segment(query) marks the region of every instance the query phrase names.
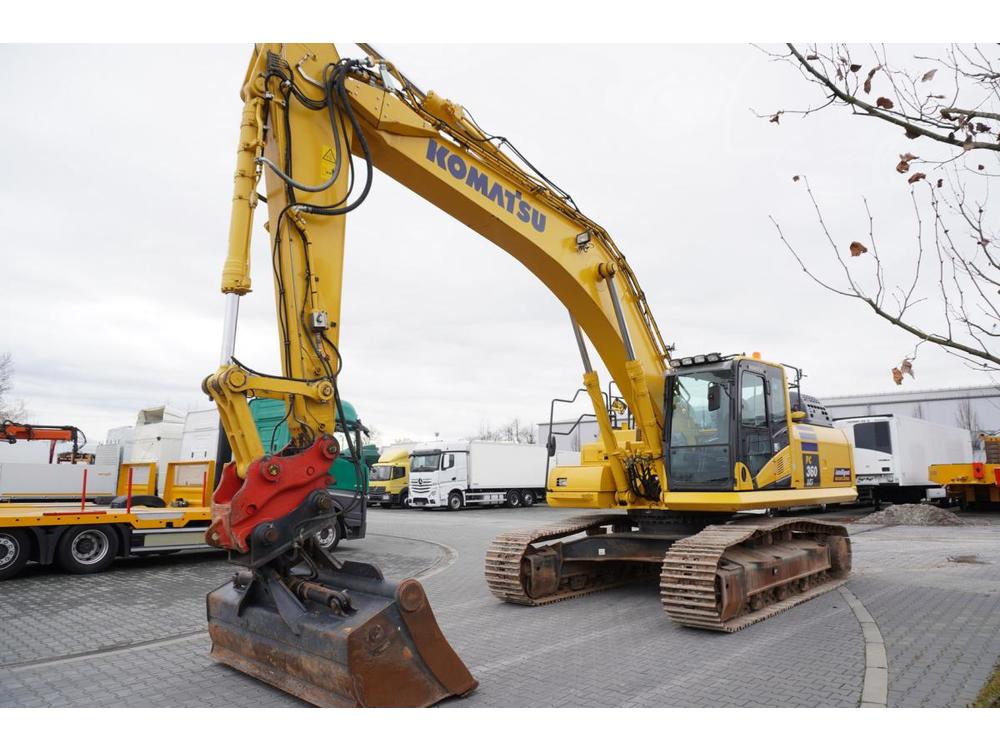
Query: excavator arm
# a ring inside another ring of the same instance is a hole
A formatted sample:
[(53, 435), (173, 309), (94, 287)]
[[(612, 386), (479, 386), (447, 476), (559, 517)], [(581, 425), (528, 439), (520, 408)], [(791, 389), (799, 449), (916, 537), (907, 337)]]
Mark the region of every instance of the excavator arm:
[[(244, 476), (249, 463), (264, 454), (245, 404), (245, 393), (276, 396), (283, 391), (290, 404), (289, 425), (301, 446), (331, 427), (334, 397), (327, 374), (338, 367), (337, 341), (346, 214), (363, 199), (376, 167), (508, 252), (545, 284), (568, 309), (584, 363), (584, 383), (600, 418), (600, 433), (609, 457), (619, 505), (657, 505), (666, 482), (662, 459), (663, 389), (668, 352), (635, 275), (607, 232), (577, 209), (570, 197), (503, 150), (504, 140), (484, 132), (461, 106), (417, 87), (391, 63), (363, 44), (370, 57), (362, 61), (342, 61), (334, 45), (268, 44), (256, 46), (243, 87), (244, 109), (233, 202), (229, 254), (224, 267), (222, 291), (240, 296), (251, 291), (249, 254), (251, 221), (257, 201), (257, 181), (263, 171), (272, 241), (283, 358), (283, 379), (262, 377), (230, 363), (205, 382), (211, 396), (217, 401), (233, 450), (237, 475)], [(620, 446), (610, 424), (581, 330), (594, 346), (637, 420), (638, 441)], [(366, 173), (353, 175), (354, 182), (366, 181), (358, 200), (346, 195), (350, 171), (347, 151), (361, 158)]]
[[(601, 429), (621, 505), (658, 504), (665, 481), (660, 445), (666, 349), (633, 273), (607, 233), (544, 177), (518, 164), (456, 104), (421, 90), (369, 47), (367, 60), (343, 60), (333, 45), (265, 44), (255, 47), (242, 88), (243, 106), (227, 256), (221, 290), (237, 299), (251, 291), (250, 242), (256, 204), (266, 200), (282, 373), (258, 373), (233, 357), (203, 382), (204, 391), (216, 402), (233, 454), (216, 487), (207, 542), (226, 549), (245, 570), (207, 598), (214, 658), (320, 705), (425, 705), (472, 690), (477, 684), (442, 635), (418, 581), (386, 584), (375, 566), (340, 561), (313, 543), (314, 532), (364, 498), (330, 486), (328, 469), (341, 447), (332, 436), (341, 404), (336, 380), (342, 363), (338, 346), (346, 216), (365, 200), (377, 168), (507, 251), (538, 277), (568, 308), (584, 364), (584, 382), (602, 420)], [(583, 338), (587, 334), (636, 417), (640, 441), (618, 446)], [(276, 455), (266, 455), (249, 408), (249, 396), (285, 400), (290, 444)]]

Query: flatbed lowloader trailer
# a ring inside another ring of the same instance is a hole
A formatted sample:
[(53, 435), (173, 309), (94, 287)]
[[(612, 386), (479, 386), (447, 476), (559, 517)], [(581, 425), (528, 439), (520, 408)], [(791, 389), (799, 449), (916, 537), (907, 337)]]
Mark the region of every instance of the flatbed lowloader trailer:
[(127, 491), (128, 473), (131, 468), (134, 495), (157, 495), (157, 463), (148, 461), (122, 462), (116, 460), (112, 463), (82, 464), (66, 464), (0, 463), (0, 503), (42, 503), (59, 502), (79, 504), (85, 492), (88, 499), (98, 503), (107, 503), (117, 496), (124, 495)]
[(966, 464), (954, 464), (932, 465), (928, 468), (930, 480), (944, 486), (946, 490), (946, 504), (958, 504), (962, 510), (1000, 510), (1000, 463), (991, 463), (973, 462)]
[[(96, 573), (109, 569), (117, 558), (148, 554), (160, 554), (193, 549), (216, 549), (205, 544), (204, 534), (211, 521), (211, 479), (214, 475), (214, 461), (185, 461), (168, 464), (163, 497), (143, 495), (126, 496), (108, 506), (89, 502), (67, 503), (0, 503), (0, 581), (19, 575), (30, 560), (45, 565), (56, 563), (71, 573)], [(125, 507), (116, 507), (123, 501)]]
[(945, 464), (934, 464), (928, 467), (929, 480), (946, 488), (946, 504), (957, 504), (963, 509), (986, 510), (1000, 510), (1000, 435), (981, 435), (985, 452), (985, 462), (976, 461)]

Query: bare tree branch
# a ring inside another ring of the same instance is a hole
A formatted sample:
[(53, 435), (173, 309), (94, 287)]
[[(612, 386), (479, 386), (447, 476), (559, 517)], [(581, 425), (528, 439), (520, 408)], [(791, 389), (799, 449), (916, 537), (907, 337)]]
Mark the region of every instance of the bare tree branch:
[[(894, 170), (907, 182), (916, 225), (913, 240), (877, 242), (876, 207), (862, 196), (868, 243), (837, 241), (808, 180), (800, 174), (820, 232), (842, 274), (839, 281), (815, 269), (813, 260), (796, 249), (774, 216), (770, 216), (780, 240), (807, 276), (827, 291), (860, 301), (879, 317), (918, 339), (913, 351), (893, 373), (897, 383), (909, 372), (919, 346), (929, 341), (978, 371), (1000, 369), (1000, 226), (988, 216), (990, 180), (1000, 174), (1000, 47), (949, 45), (940, 55), (913, 57), (919, 67), (914, 70), (892, 65), (885, 45), (870, 45), (856, 55), (847, 44), (799, 47), (788, 42), (785, 52), (762, 51), (775, 61), (789, 63), (807, 81), (817, 86), (823, 95), (820, 103), (780, 107), (768, 120), (778, 126), (784, 114), (808, 115), (834, 107), (899, 128), (910, 139), (926, 137), (925, 155), (901, 154)], [(925, 262), (932, 251), (937, 260), (935, 271)], [(898, 255), (908, 243), (910, 260)], [(936, 298), (937, 305), (920, 304)]]
[[(959, 120), (959, 124), (953, 126), (949, 123), (932, 121), (924, 117), (905, 114), (890, 114), (887, 107), (866, 102), (836, 84), (790, 42), (787, 46), (791, 54), (809, 75), (828, 89), (831, 96), (869, 116), (881, 119), (904, 130), (908, 137), (914, 138), (922, 136), (953, 146), (957, 140), (955, 134), (964, 123)], [(970, 134), (970, 139), (962, 143), (965, 150), (982, 149), (1000, 151), (1000, 142), (988, 142), (974, 139)], [(922, 126), (920, 122), (931, 123), (950, 132), (946, 134)], [(950, 116), (942, 110), (940, 119), (947, 121)]]
[(22, 421), (26, 418), (27, 414), (24, 402), (20, 400), (16, 401), (9, 400), (8, 396), (13, 387), (13, 379), (14, 369), (13, 358), (10, 352), (0, 354), (0, 420)]

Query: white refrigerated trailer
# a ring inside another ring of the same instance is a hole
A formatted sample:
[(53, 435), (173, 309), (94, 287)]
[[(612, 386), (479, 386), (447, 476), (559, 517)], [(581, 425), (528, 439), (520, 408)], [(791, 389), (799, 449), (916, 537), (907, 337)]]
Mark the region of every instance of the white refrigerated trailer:
[(545, 474), (548, 455), (545, 447), (536, 445), (480, 441), (440, 442), (420, 443), (411, 450), (410, 465), (409, 494), (411, 507), (459, 509), (476, 505), (530, 506), (545, 499)]
[(929, 480), (928, 471), (931, 464), (968, 463), (972, 462), (972, 446), (970, 432), (963, 428), (940, 424), (917, 418), (891, 415), (835, 419), (834, 424), (845, 432), (854, 449), (854, 462), (859, 501), (873, 501), (877, 506), (884, 502), (918, 502), (925, 499), (944, 498), (944, 489)]

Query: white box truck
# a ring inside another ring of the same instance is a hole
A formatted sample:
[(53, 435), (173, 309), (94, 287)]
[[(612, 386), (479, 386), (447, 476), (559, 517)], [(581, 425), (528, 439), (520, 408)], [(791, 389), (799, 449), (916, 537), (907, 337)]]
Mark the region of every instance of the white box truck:
[(410, 463), (409, 496), (411, 507), (460, 509), (467, 506), (484, 505), (530, 506), (545, 499), (545, 472), (548, 455), (545, 447), (537, 445), (479, 441), (439, 442), (420, 443), (411, 450)]
[(834, 419), (834, 424), (845, 432), (854, 449), (854, 462), (859, 501), (873, 501), (877, 506), (884, 502), (918, 502), (925, 499), (944, 498), (944, 488), (929, 482), (928, 471), (930, 464), (957, 463), (968, 463), (972, 461), (972, 445), (970, 432), (963, 428), (940, 424), (917, 418), (892, 415)]

